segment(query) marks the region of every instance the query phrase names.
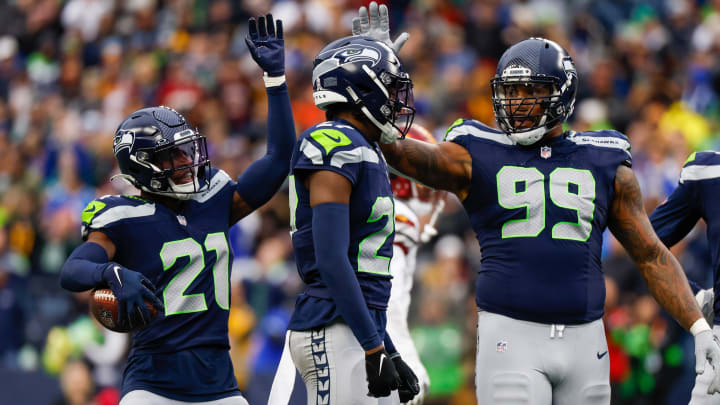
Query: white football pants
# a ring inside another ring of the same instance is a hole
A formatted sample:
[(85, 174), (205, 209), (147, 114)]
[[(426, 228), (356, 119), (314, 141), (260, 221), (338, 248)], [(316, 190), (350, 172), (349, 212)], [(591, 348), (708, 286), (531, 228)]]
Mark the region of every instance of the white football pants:
[(242, 395), (233, 396), (211, 401), (197, 402), (189, 402), (176, 400), (164, 397), (149, 391), (141, 390), (133, 390), (123, 396), (119, 404), (120, 405), (248, 405), (248, 403)]
[[(299, 372), (306, 386), (308, 405), (386, 405), (399, 404), (398, 391), (393, 391), (390, 397), (380, 399), (367, 396), (368, 390), (365, 368), (365, 356), (364, 351), (350, 329), (346, 324), (337, 323), (321, 329), (310, 331), (288, 331), (286, 339), (292, 361)], [(276, 405), (287, 404), (295, 377), (293, 372), (287, 370), (289, 362), (281, 360), (270, 397), (270, 404)]]
[(610, 405), (609, 365), (608, 350), (602, 319), (580, 325), (551, 325), (518, 320), (481, 310), (478, 316), (478, 331), (476, 355), (476, 394), (479, 405), (525, 404), (532, 405)]

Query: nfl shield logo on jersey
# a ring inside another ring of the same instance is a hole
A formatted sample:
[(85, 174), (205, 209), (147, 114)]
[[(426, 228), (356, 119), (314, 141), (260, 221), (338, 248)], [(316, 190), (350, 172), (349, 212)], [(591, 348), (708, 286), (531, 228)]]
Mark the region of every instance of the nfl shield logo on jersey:
[(501, 341), (497, 343), (496, 347), (496, 351), (501, 353), (507, 351), (507, 344), (509, 344), (505, 341)]
[(542, 146), (540, 149), (540, 156), (545, 159), (547, 159), (552, 156), (551, 155), (552, 152), (551, 147), (547, 146)]

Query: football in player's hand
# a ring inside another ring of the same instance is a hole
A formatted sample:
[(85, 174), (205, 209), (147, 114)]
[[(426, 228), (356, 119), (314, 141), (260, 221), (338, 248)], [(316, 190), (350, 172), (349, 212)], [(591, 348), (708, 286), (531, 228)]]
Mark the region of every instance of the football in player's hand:
[(150, 301), (145, 300), (145, 304), (151, 317), (146, 323), (142, 321), (141, 315), (139, 313), (133, 314), (129, 323), (126, 319), (121, 325), (119, 321), (118, 301), (111, 289), (106, 288), (102, 289), (96, 289), (92, 290), (90, 300), (90, 310), (93, 315), (103, 326), (112, 331), (125, 333), (141, 329), (158, 316), (158, 310)]

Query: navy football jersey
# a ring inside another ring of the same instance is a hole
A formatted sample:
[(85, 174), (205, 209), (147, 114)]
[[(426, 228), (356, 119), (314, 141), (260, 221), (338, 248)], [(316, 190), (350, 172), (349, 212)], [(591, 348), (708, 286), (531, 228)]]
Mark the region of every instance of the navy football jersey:
[(384, 312), (387, 307), (391, 286), (389, 266), (393, 251), (392, 246), (394, 235), (394, 202), (386, 164), (377, 144), (371, 143), (357, 130), (344, 120), (318, 124), (308, 129), (299, 137), (291, 162), (290, 191), (291, 232), (297, 266), (301, 278), (307, 285), (306, 290), (298, 297), (289, 328), (293, 330), (306, 330), (326, 325), (340, 316), (320, 276), (316, 263), (312, 232), (312, 211), (309, 192), (303, 181), (309, 172), (328, 169), (345, 177), (352, 183), (352, 192), (349, 205), (350, 217), (350, 242), (348, 258), (357, 276), (362, 293), (380, 332), (384, 331)]
[(715, 300), (715, 313), (714, 324), (720, 325), (720, 302), (718, 298), (720, 291), (720, 239), (720, 205), (717, 200), (720, 195), (720, 153), (711, 151), (693, 153), (685, 163), (681, 172), (678, 186), (666, 201), (653, 211), (650, 217), (653, 227), (660, 238), (666, 245), (671, 246), (677, 243), (689, 233), (700, 218), (704, 219), (707, 225), (707, 236), (711, 250), (711, 262), (713, 273)]
[[(229, 274), (232, 263), (232, 253), (228, 244), (230, 213), (235, 184), (224, 171), (213, 170), (209, 188), (186, 202), (179, 212), (136, 196), (105, 196), (91, 202), (82, 214), (83, 239), (91, 232), (100, 231), (109, 237), (116, 247), (114, 261), (147, 277), (157, 289), (155, 293), (164, 303), (165, 311), (146, 327), (133, 335), (131, 352), (124, 374), (123, 393), (136, 389), (145, 389), (172, 398), (187, 400), (202, 398), (213, 399), (207, 395), (216, 394), (220, 397), (236, 393), (237, 387), (229, 357), (228, 320), (230, 301)], [(203, 375), (203, 370), (212, 371), (212, 375)], [(199, 350), (203, 355), (191, 354), (193, 350)]]
[(602, 234), (605, 229), (614, 193), (614, 180), (619, 164), (631, 165), (630, 146), (627, 137), (615, 131), (570, 133), (530, 146), (516, 145), (503, 133), (474, 120), (458, 120), (448, 130), (445, 140), (457, 143), (467, 149), (472, 159), (472, 178), (469, 194), (463, 202), (482, 250), (482, 260), (477, 279), (476, 302), (480, 309), (522, 320), (544, 323), (575, 324), (590, 322), (602, 317), (605, 297), (604, 280), (601, 265)]

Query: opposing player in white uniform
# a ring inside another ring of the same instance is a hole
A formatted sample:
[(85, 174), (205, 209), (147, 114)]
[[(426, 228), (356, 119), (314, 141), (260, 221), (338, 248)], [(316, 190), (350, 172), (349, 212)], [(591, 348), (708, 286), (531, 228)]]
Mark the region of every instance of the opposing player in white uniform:
[[(417, 268), (417, 254), (419, 246), (437, 233), (433, 226), (445, 204), (445, 192), (434, 190), (420, 185), (400, 176), (392, 174), (390, 178), (395, 200), (395, 239), (393, 245), (393, 255), (390, 266), (390, 270), (393, 277), (391, 292), (387, 313), (388, 319), (386, 330), (392, 337), (398, 351), (417, 376), (420, 384), (421, 391), (409, 404), (414, 405), (422, 403), (430, 388), (430, 380), (427, 371), (421, 362), (419, 355), (411, 337), (408, 325), (408, 315), (414, 278)], [(407, 137), (425, 142), (436, 143), (431, 133), (421, 126), (413, 125)], [(428, 221), (423, 225), (424, 220)]]

